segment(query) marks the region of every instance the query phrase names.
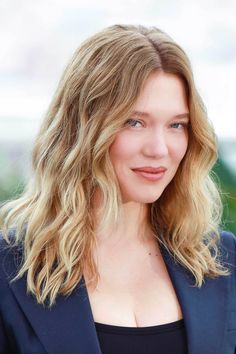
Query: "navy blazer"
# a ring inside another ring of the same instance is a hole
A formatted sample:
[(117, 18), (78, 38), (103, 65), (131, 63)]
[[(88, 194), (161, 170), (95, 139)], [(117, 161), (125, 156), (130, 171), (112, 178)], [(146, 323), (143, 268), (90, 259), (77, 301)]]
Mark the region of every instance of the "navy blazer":
[[(13, 353), (32, 354), (101, 354), (100, 348), (84, 278), (80, 282), (71, 295), (67, 297), (59, 296), (55, 305), (50, 309), (37, 304), (33, 296), (26, 294), (26, 279), (24, 278), (10, 284), (9, 281), (15, 273), (20, 259), (20, 251), (7, 248), (5, 241), (1, 240), (0, 245), (1, 249), (0, 256), (0, 354), (7, 354)], [(222, 276), (215, 279), (206, 278), (204, 283), (200, 289), (193, 286), (194, 282), (193, 276), (184, 268), (180, 264), (175, 262), (173, 257), (161, 246), (161, 251), (182, 309), (187, 334), (188, 354), (236, 354), (236, 238), (230, 233), (222, 231), (220, 242), (224, 263), (230, 267), (231, 276)]]

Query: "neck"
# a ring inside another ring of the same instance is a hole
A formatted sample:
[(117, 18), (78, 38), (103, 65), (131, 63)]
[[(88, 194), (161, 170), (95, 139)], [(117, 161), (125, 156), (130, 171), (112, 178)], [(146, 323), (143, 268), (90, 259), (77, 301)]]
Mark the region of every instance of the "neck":
[[(110, 246), (116, 245), (117, 246), (126, 246), (130, 244), (135, 245), (141, 245), (149, 243), (153, 241), (154, 239), (149, 223), (149, 204), (142, 204), (134, 202), (128, 202), (122, 204), (117, 225), (114, 225), (109, 228), (101, 233), (97, 232), (97, 240), (99, 244)], [(96, 208), (96, 217), (95, 215), (96, 222), (99, 226), (99, 214), (101, 215), (102, 211)]]

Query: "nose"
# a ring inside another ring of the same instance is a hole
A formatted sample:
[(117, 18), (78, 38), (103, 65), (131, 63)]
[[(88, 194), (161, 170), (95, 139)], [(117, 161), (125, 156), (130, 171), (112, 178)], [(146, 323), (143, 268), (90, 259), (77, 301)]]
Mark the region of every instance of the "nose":
[(143, 149), (143, 153), (147, 156), (149, 157), (160, 158), (164, 157), (168, 155), (168, 145), (167, 138), (163, 131), (158, 130), (158, 132), (154, 129), (147, 135), (145, 143)]

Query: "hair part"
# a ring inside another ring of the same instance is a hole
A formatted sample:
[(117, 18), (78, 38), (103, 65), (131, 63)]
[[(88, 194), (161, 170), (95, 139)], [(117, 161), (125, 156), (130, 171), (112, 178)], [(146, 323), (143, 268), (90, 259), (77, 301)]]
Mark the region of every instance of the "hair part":
[[(24, 253), (23, 262), (17, 276), (18, 279), (26, 273), (28, 291), (36, 296), (38, 303), (45, 303), (47, 299), (50, 306), (54, 303), (58, 294), (67, 295), (73, 291), (81, 279), (85, 265), (89, 268), (92, 283), (96, 286), (99, 276), (93, 253), (96, 246), (96, 227), (104, 231), (112, 224), (118, 222), (121, 203), (121, 195), (118, 182), (109, 157), (109, 147), (127, 119), (147, 77), (156, 70), (176, 75), (181, 78), (185, 86), (190, 114), (189, 143), (187, 152), (174, 178), (157, 201), (150, 206), (150, 222), (154, 235), (194, 277), (196, 286), (201, 286), (205, 276), (214, 277), (229, 274), (227, 269), (221, 264), (217, 245), (222, 209), (219, 193), (210, 172), (217, 158), (217, 147), (215, 134), (207, 118), (207, 114), (202, 101), (196, 89), (190, 63), (184, 51), (165, 33), (157, 28), (128, 25), (115, 25), (105, 29), (86, 40), (75, 53), (64, 72), (34, 144), (32, 155), (32, 177), (21, 197), (4, 205), (0, 211), (4, 221), (3, 229), (16, 228), (15, 244), (23, 244)], [(92, 199), (97, 188), (101, 191), (103, 198), (103, 213), (100, 225), (94, 225)]]

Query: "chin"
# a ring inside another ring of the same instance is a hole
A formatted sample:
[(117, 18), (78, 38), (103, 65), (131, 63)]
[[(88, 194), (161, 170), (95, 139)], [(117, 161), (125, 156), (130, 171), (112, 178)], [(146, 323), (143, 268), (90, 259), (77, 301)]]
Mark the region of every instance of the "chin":
[(148, 194), (144, 192), (143, 195), (126, 195), (122, 196), (122, 200), (124, 203), (131, 202), (143, 204), (148, 204), (156, 202), (160, 197), (162, 194), (162, 193), (150, 195), (146, 195)]

